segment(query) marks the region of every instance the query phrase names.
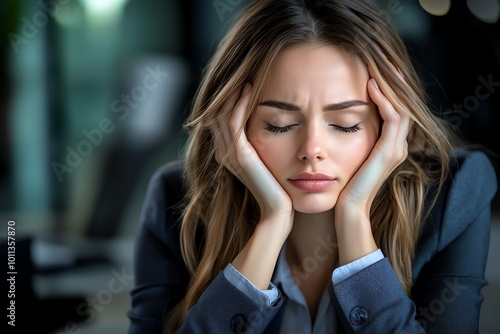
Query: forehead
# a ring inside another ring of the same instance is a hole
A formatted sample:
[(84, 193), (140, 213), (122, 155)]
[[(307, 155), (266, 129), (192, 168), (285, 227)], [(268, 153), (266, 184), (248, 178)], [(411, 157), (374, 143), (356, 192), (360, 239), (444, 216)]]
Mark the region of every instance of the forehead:
[(266, 80), (264, 84), (264, 95), (274, 94), (294, 96), (281, 96), (285, 98), (291, 98), (299, 96), (303, 93), (312, 93), (327, 95), (331, 98), (332, 94), (341, 97), (366, 94), (366, 84), (369, 77), (366, 67), (359, 58), (338, 45), (320, 44), (314, 44), (296, 44), (287, 47), (280, 52), (272, 63)]

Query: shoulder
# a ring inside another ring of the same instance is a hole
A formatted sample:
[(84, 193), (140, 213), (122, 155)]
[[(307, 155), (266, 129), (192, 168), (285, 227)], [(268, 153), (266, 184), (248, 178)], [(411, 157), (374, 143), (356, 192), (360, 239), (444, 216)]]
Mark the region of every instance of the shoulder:
[(137, 231), (134, 250), (134, 277), (135, 285), (131, 293), (132, 307), (128, 314), (131, 321), (130, 333), (161, 333), (164, 322), (164, 315), (172, 309), (183, 298), (189, 278), (189, 273), (182, 259), (179, 236), (181, 211), (179, 206), (182, 202), (183, 196), (183, 165), (177, 162), (164, 165), (155, 171), (150, 180), (142, 209)]
[[(489, 157), (481, 151), (456, 150), (450, 160), (447, 178), (437, 198), (435, 205), (432, 209), (429, 217), (423, 227), (424, 232), (440, 235), (439, 239), (441, 246), (452, 240), (467, 228), (482, 211), (490, 208), (492, 200), (497, 190), (497, 179), (495, 171)], [(428, 194), (432, 194), (431, 190)]]
[(487, 155), (481, 151), (475, 150), (476, 151), (457, 150), (450, 160), (449, 175), (447, 181), (449, 188), (446, 200), (446, 211), (450, 214), (459, 212), (463, 214), (467, 212), (472, 214), (481, 210), (485, 207), (490, 205), (493, 198), (497, 190), (497, 179), (495, 171), (491, 162)]
[(164, 193), (170, 189), (180, 190), (183, 185), (183, 171), (184, 165), (182, 160), (175, 160), (159, 167), (152, 176), (149, 182), (148, 191), (148, 195), (152, 191), (156, 194), (160, 193)]
[(490, 160), (486, 154), (480, 151), (457, 150), (450, 159), (449, 173), (438, 202), (443, 203), (442, 210), (444, 222), (453, 222), (449, 228), (458, 227), (458, 222), (466, 222), (470, 221), (481, 211), (486, 207), (489, 207), (494, 196), (497, 190), (497, 180), (494, 168)]
[(179, 221), (182, 210), (181, 205), (185, 194), (185, 190), (183, 178), (183, 163), (180, 159), (166, 164), (157, 169), (151, 178), (148, 185), (147, 192), (141, 214), (141, 227), (149, 231), (164, 243), (171, 244), (174, 240), (178, 239)]
[[(489, 232), (491, 202), (497, 190), (497, 179), (495, 171), (487, 155), (480, 151), (473, 151), (457, 150), (451, 158), (448, 170), (448, 175), (426, 220), (421, 227), (418, 243), (413, 264), (413, 273), (414, 279), (434, 256), (449, 246), (471, 227), (470, 231), (476, 234), (473, 239), (477, 242), (488, 239)], [(435, 196), (436, 187), (431, 187), (428, 192), (427, 202)]]

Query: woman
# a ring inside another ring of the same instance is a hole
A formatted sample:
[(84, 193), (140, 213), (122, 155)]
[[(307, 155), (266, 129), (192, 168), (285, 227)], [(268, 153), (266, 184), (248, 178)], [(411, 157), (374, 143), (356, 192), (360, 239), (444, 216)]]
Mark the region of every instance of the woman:
[(205, 73), (186, 127), (190, 134), (184, 160), (162, 168), (151, 181), (138, 236), (135, 262), (136, 286), (132, 294), (131, 333), (406, 333), (476, 333), (478, 326), (488, 242), (491, 199), (497, 190), (494, 170), (484, 153), (463, 149), (445, 123), (428, 109), (422, 88), (401, 39), (378, 10), (364, 1), (338, 0), (258, 0), (249, 5), (218, 48)]

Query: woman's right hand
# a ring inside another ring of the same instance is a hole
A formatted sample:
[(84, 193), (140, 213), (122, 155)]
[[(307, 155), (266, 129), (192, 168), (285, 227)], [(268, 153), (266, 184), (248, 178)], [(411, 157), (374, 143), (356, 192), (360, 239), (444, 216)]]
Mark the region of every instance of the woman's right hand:
[[(293, 217), (293, 209), (291, 199), (262, 161), (254, 148), (248, 140), (244, 131), (245, 125), (245, 117), (252, 90), (251, 84), (247, 83), (242, 92), (240, 97), (238, 93), (234, 93), (225, 104), (217, 120), (217, 126), (215, 134), (221, 136), (217, 148), (215, 157), (218, 162), (222, 164), (244, 184), (252, 193), (259, 205), (261, 212), (261, 221), (265, 220), (272, 217)], [(291, 229), (291, 221), (287, 227)]]
[(252, 89), (251, 84), (246, 84), (240, 96), (238, 92), (231, 96), (225, 104), (217, 120), (217, 125), (213, 130), (215, 137), (220, 136), (217, 145), (215, 157), (218, 162), (222, 164), (242, 182), (252, 193), (259, 205), (261, 212), (260, 221), (244, 247), (234, 259), (231, 264), (255, 286), (262, 290), (268, 289), (280, 251), (292, 228), (294, 213), (291, 199), (264, 164), (247, 138), (245, 132), (245, 117)]

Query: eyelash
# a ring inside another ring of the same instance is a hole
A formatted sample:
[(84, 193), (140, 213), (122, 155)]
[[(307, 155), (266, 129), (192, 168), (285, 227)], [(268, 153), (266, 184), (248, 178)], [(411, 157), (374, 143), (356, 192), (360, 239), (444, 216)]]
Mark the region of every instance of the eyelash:
[(290, 131), (295, 125), (290, 125), (282, 127), (278, 127), (268, 123), (267, 127), (265, 129), (270, 132), (277, 133), (282, 133)]
[(334, 127), (337, 130), (342, 131), (340, 132), (352, 133), (356, 132), (360, 130), (361, 130), (359, 123), (351, 127), (342, 127), (337, 125), (331, 124), (330, 126)]
[[(282, 127), (278, 127), (268, 123), (267, 127), (265, 129), (270, 132), (277, 133), (284, 133), (289, 131), (294, 127), (297, 125), (290, 125)], [(351, 127), (342, 127), (337, 125), (331, 124), (329, 125), (331, 126), (336, 130), (347, 133), (353, 133), (358, 131), (361, 130), (359, 123)]]

